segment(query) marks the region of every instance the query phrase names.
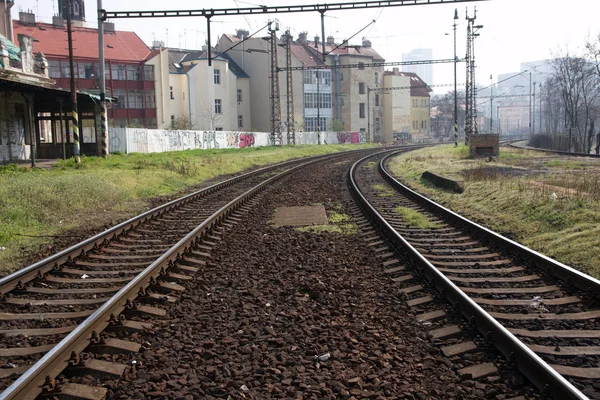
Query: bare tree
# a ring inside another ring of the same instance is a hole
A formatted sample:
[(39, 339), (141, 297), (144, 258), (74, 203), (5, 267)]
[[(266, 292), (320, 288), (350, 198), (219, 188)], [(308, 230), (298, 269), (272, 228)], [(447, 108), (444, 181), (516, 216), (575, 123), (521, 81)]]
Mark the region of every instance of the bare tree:
[(568, 131), (570, 136), (575, 135), (581, 145), (581, 151), (591, 150), (592, 144), (589, 138), (588, 131), (590, 123), (598, 118), (598, 102), (600, 98), (600, 90), (598, 86), (598, 75), (594, 73), (594, 65), (582, 56), (572, 56), (568, 51), (554, 58), (551, 62), (564, 109), (565, 121), (565, 127)]
[[(454, 115), (454, 91), (446, 93), (445, 95), (436, 95), (432, 97), (430, 101), (431, 109), (431, 126), (432, 136), (437, 137), (453, 137)], [(464, 112), (465, 97), (464, 92), (458, 92), (458, 122), (459, 126), (464, 126), (465, 113)]]
[(169, 129), (176, 130), (193, 130), (195, 129), (194, 124), (191, 120), (188, 114), (184, 113), (183, 113), (181, 114), (180, 114), (173, 120)]

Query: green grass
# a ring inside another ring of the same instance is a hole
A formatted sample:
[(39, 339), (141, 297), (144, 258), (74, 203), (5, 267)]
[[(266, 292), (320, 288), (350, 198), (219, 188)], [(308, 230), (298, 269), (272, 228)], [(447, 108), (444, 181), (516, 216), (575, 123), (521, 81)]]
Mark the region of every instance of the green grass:
[(397, 207), (393, 210), (402, 216), (402, 217), (407, 224), (418, 228), (425, 229), (434, 229), (442, 227), (439, 223), (432, 222), (427, 216), (412, 209), (404, 207)]
[[(436, 146), (431, 148), (419, 150), (395, 157), (390, 164), (391, 172), (414, 189), (451, 209), (533, 249), (596, 277), (600, 277), (600, 260), (597, 256), (600, 252), (600, 161), (572, 160), (537, 152), (501, 147), (501, 156), (491, 162), (479, 159), (467, 159), (466, 147)], [(461, 194), (444, 191), (419, 178), (426, 169), (443, 175), (464, 179), (465, 192)], [(480, 175), (463, 172), (497, 166), (500, 173), (495, 172), (482, 180)], [(502, 170), (508, 170), (525, 169), (535, 172), (528, 175), (502, 174)], [(574, 192), (567, 194), (561, 193), (558, 188), (567, 188)]]
[(295, 230), (299, 232), (306, 232), (319, 233), (332, 232), (347, 235), (356, 235), (358, 232), (358, 228), (349, 215), (343, 213), (343, 205), (336, 203), (329, 206), (330, 211), (327, 212), (327, 217), (330, 224), (324, 225), (315, 225), (296, 228)]
[(296, 158), (370, 147), (372, 145), (344, 145), (310, 146), (302, 146), (207, 150), (192, 150), (176, 152), (144, 154), (114, 154), (105, 159), (94, 157), (82, 157), (82, 164), (75, 164), (74, 160), (60, 160), (52, 170), (20, 168), (14, 165), (0, 166), (0, 250), (0, 272), (14, 269), (21, 265), (28, 253), (35, 253), (40, 246), (46, 246), (52, 242), (52, 237), (83, 228), (97, 229), (113, 225), (119, 221), (132, 216), (149, 208), (149, 199), (159, 196), (174, 196), (190, 190), (192, 186), (221, 175), (237, 173), (252, 168)]
[(382, 184), (376, 184), (372, 186), (374, 187), (372, 188), (376, 190), (378, 196), (383, 197), (390, 197), (394, 195), (394, 192), (392, 188), (386, 185)]

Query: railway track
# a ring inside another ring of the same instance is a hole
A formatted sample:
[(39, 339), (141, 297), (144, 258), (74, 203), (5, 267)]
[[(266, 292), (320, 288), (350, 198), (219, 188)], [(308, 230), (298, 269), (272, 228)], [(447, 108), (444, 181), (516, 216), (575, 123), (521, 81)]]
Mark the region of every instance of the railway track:
[[(210, 250), (219, 242), (222, 231), (234, 224), (257, 195), (274, 182), (308, 164), (339, 157), (339, 153), (331, 155), (287, 162), (236, 177), (158, 207), (0, 280), (1, 305), (0, 320), (0, 358), (3, 362), (0, 378), (5, 390), (0, 394), (1, 399), (34, 399), (40, 394), (54, 398), (102, 399), (107, 391), (103, 388), (71, 383), (62, 386), (55, 378), (66, 368), (73, 374), (115, 376), (128, 375), (136, 366), (119, 364), (120, 355), (143, 351), (143, 345), (127, 340), (127, 335), (150, 328), (152, 319), (166, 314), (161, 304), (174, 302), (184, 289), (181, 283), (194, 279), (194, 275), (210, 260)], [(85, 351), (98, 356), (79, 357)]]
[[(370, 221), (363, 226), (366, 230), (365, 237), (380, 255), (385, 270), (402, 289), (421, 321), (430, 327), (430, 333), (440, 344), (442, 351), (448, 356), (459, 356), (477, 352), (492, 344), (537, 387), (545, 394), (558, 399), (600, 398), (600, 308), (598, 304), (600, 282), (590, 277), (501, 236), (460, 216), (411, 190), (392, 177), (385, 167), (390, 155), (370, 155), (355, 163), (349, 173), (349, 184), (353, 196)], [(497, 363), (468, 361), (459, 373), (474, 378), (484, 377), (498, 370)]]

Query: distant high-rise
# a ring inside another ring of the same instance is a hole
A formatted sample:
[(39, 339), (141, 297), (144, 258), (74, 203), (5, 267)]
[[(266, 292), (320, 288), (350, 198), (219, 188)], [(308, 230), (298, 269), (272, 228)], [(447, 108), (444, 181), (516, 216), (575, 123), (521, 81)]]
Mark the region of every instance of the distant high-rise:
[[(406, 65), (402, 66), (402, 70), (406, 72), (412, 72), (418, 75), (426, 84), (431, 85), (433, 82), (433, 68), (431, 64), (425, 64), (421, 65)], [(403, 53), (402, 57), (402, 61), (410, 61), (433, 60), (432, 49), (418, 48), (420, 49), (414, 49), (409, 53)]]

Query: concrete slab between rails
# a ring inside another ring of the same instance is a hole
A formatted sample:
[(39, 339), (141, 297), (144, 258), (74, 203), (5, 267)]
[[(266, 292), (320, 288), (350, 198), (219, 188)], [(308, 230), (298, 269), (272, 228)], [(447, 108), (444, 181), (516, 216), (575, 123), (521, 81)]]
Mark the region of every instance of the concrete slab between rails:
[(53, 398), (63, 400), (101, 400), (106, 398), (107, 392), (107, 388), (89, 386), (80, 384), (71, 383), (67, 383), (60, 386), (58, 390), (53, 392), (49, 392), (47, 396), (41, 396), (43, 399), (48, 398)]
[(458, 374), (462, 377), (468, 379), (476, 379), (490, 375), (498, 373), (496, 366), (492, 363), (486, 363), (474, 365), (458, 370)]
[(314, 206), (303, 206), (281, 207), (276, 210), (272, 223), (275, 227), (288, 226), (301, 226), (324, 225), (328, 224), (327, 215), (324, 206), (320, 205)]

